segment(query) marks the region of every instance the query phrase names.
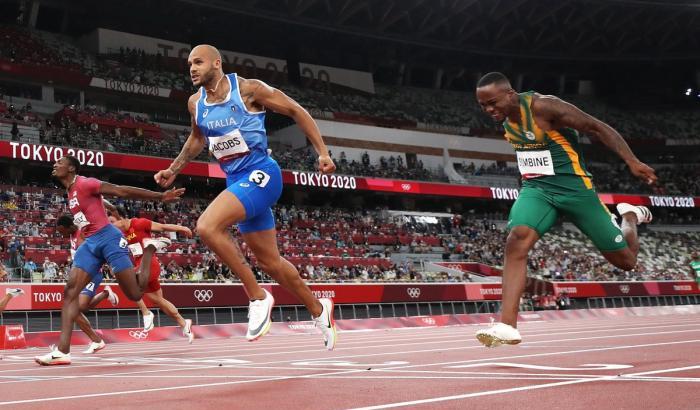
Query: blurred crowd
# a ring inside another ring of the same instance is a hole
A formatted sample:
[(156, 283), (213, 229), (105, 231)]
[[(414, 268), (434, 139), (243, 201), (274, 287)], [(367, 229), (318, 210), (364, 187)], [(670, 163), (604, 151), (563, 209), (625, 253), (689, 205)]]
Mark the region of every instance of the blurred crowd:
[[(413, 261), (468, 260), (492, 266), (501, 266), (506, 234), (504, 227), (505, 214), (493, 213), (482, 215), (424, 216), (385, 210), (356, 210), (278, 205), (275, 209), (280, 252), (296, 266), (305, 278), (314, 281), (399, 281), (468, 280), (438, 272), (427, 272)], [(553, 230), (538, 243), (529, 260), (529, 274), (534, 277), (551, 280), (675, 280), (688, 278), (687, 258), (700, 242), (700, 233), (671, 233), (648, 230), (641, 235), (642, 249), (637, 267), (631, 272), (620, 271), (608, 264), (583, 235), (560, 227)], [(0, 196), (0, 257), (16, 279), (50, 281), (62, 281), (71, 263), (67, 239), (59, 236), (54, 228), (56, 217), (67, 211), (63, 190), (2, 185)], [(196, 238), (179, 238), (172, 234), (173, 243), (168, 253), (160, 257), (162, 264), (161, 278), (166, 281), (237, 281), (236, 277)], [(126, 207), (133, 216), (145, 217), (163, 223), (171, 223), (194, 227), (198, 217), (206, 207), (208, 200), (188, 198), (175, 204), (144, 201), (115, 201)], [(255, 258), (243, 243), (242, 250), (255, 267)], [(255, 271), (261, 280), (269, 280), (263, 271)]]

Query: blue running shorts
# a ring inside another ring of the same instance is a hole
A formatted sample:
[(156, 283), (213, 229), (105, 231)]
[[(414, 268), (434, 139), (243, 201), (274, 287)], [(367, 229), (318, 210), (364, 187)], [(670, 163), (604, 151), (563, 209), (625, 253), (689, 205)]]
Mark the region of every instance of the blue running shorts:
[(108, 263), (113, 273), (118, 273), (133, 267), (129, 252), (127, 246), (127, 241), (119, 230), (110, 224), (101, 229), (97, 232), (86, 239), (78, 248), (74, 257), (73, 267), (79, 268), (87, 272), (93, 281), (98, 275), (101, 276), (100, 268), (104, 263)]
[(244, 206), (246, 214), (246, 219), (238, 224), (239, 232), (244, 233), (263, 231), (275, 228), (275, 221), (271, 207), (275, 204), (281, 195), (283, 187), (282, 174), (279, 166), (274, 159), (269, 157), (250, 168), (227, 176), (227, 190), (234, 194)]

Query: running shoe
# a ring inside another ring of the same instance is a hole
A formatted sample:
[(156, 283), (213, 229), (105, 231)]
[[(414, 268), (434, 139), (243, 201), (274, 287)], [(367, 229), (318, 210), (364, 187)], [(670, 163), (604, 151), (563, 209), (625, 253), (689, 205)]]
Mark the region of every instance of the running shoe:
[(143, 319), (144, 327), (143, 331), (146, 332), (150, 332), (154, 327), (154, 316), (153, 312), (149, 311), (148, 315), (143, 315)]
[(183, 335), (187, 337), (188, 339), (188, 343), (191, 344), (195, 338), (194, 334), (192, 330), (192, 320), (190, 319), (185, 319), (185, 325), (183, 328)]
[(649, 223), (653, 220), (653, 215), (647, 207), (643, 206), (637, 206), (626, 203), (621, 203), (616, 206), (618, 212), (620, 216), (622, 216), (627, 213), (632, 212), (637, 216), (637, 225), (644, 223)]
[(521, 342), (522, 338), (518, 330), (512, 326), (499, 322), (492, 323), (490, 327), (477, 331), (476, 337), (481, 343), (487, 347), (497, 347), (503, 344), (515, 345)]
[(25, 293), (24, 292), (22, 289), (18, 288), (7, 288), (5, 293), (11, 295), (13, 298), (21, 295)]
[(162, 253), (166, 253), (167, 247), (171, 245), (171, 240), (162, 236), (161, 238), (147, 238), (143, 240), (144, 249), (150, 246), (154, 246), (156, 250), (155, 252), (160, 254)]
[(333, 350), (337, 340), (337, 332), (333, 315), (334, 307), (334, 303), (331, 299), (323, 298), (318, 300), (323, 307), (321, 315), (313, 319), (315, 326), (321, 330), (327, 350)]
[(58, 349), (54, 349), (53, 351), (44, 355), (35, 357), (35, 362), (43, 366), (64, 365), (71, 365), (71, 357), (70, 353), (61, 353)]
[(247, 340), (254, 341), (265, 335), (269, 330), (271, 326), (271, 312), (274, 305), (274, 298), (267, 290), (263, 289), (265, 293), (265, 298), (261, 300), (255, 300), (250, 302), (248, 316), (249, 320), (248, 324), (248, 328), (246, 336)]
[(93, 342), (90, 343), (87, 349), (82, 352), (86, 354), (91, 354), (95, 353), (100, 350), (104, 349), (106, 346), (105, 341), (101, 339), (99, 343)]
[(117, 306), (119, 302), (119, 298), (117, 294), (112, 290), (110, 286), (105, 286), (105, 290), (108, 294), (108, 299), (109, 301), (113, 306)]

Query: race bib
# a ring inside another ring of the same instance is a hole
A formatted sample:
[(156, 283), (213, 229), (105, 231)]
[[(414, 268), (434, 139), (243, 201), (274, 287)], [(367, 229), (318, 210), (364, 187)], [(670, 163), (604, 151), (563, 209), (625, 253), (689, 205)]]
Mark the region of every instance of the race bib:
[(209, 151), (219, 160), (224, 160), (233, 159), (249, 152), (249, 148), (243, 137), (238, 129), (237, 129), (227, 134), (219, 137), (209, 137)]
[(83, 229), (85, 227), (90, 224), (83, 212), (79, 212), (74, 215), (74, 220), (73, 218), (74, 223), (79, 229)]
[(518, 166), (520, 173), (525, 177), (532, 176), (551, 175), (555, 175), (553, 163), (550, 151), (545, 149), (544, 151), (516, 151)]
[(249, 176), (249, 181), (254, 183), (260, 187), (263, 188), (267, 185), (270, 179), (269, 175), (263, 171), (259, 170), (254, 170)]
[(129, 244), (128, 247), (133, 256), (141, 256), (143, 253), (143, 249), (140, 243), (136, 243), (132, 244)]

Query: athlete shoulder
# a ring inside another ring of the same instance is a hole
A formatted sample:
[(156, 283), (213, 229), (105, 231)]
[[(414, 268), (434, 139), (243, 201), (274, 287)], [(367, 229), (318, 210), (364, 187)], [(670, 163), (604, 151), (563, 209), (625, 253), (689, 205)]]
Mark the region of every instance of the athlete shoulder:
[(201, 90), (200, 88), (197, 92), (191, 95), (188, 100), (188, 110), (192, 116), (194, 116), (196, 111), (196, 105), (201, 96)]
[(532, 113), (547, 120), (555, 120), (560, 118), (572, 110), (577, 108), (573, 104), (569, 103), (554, 95), (547, 95), (536, 93), (534, 93), (531, 105)]

